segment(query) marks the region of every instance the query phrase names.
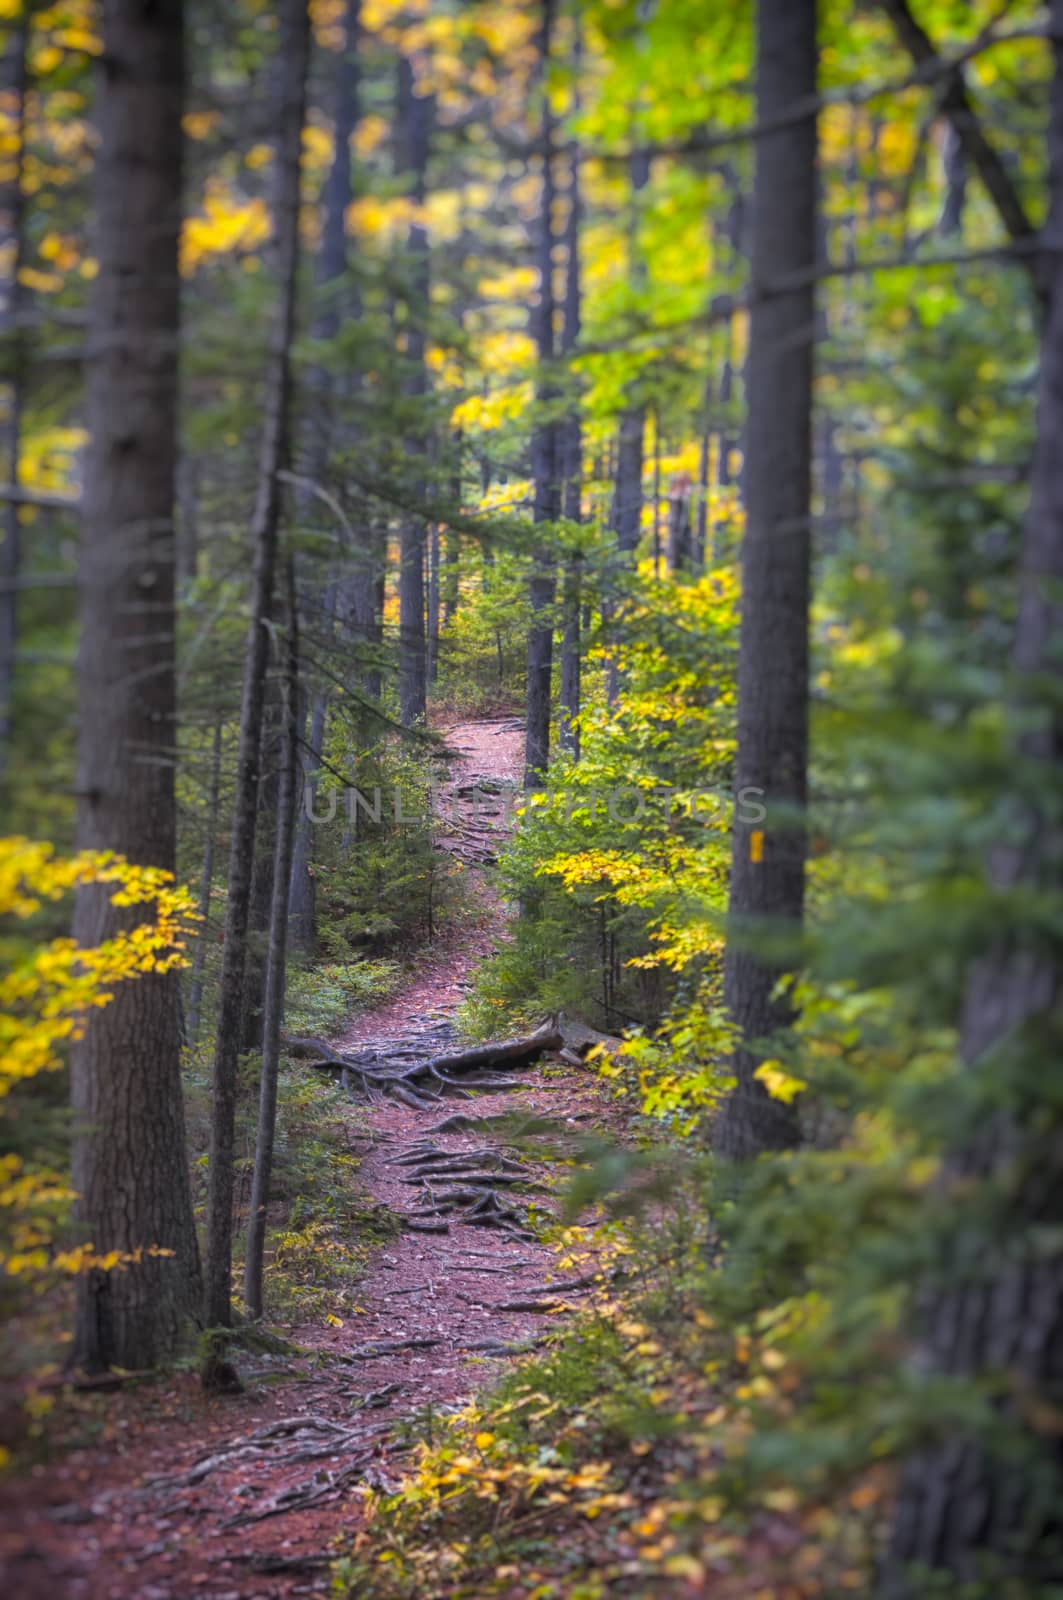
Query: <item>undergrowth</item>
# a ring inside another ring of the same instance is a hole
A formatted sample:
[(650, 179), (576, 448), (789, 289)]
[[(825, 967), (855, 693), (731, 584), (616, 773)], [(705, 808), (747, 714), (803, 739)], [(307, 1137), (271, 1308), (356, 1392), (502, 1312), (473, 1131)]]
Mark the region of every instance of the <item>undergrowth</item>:
[(400, 990), (404, 977), (404, 969), (398, 961), (387, 959), (364, 960), (330, 963), (291, 970), (287, 983), (285, 1025), (288, 1033), (328, 1035), (353, 1015), (389, 999)]
[[(327, 1075), (285, 1060), (279, 1078), (276, 1140), (265, 1250), (265, 1309), (267, 1317), (290, 1324), (331, 1315), (345, 1317), (356, 1302), (355, 1287), (374, 1248), (395, 1234), (396, 1228), (388, 1210), (370, 1199), (359, 1177), (360, 1160), (351, 1147), (358, 1134), (364, 1114)], [(236, 1127), (237, 1215), (235, 1221), (234, 1294), (242, 1292), (243, 1249), (253, 1161), (258, 1089), (258, 1058), (250, 1055), (242, 1063)], [(190, 1143), (202, 1152), (208, 1125), (208, 1084), (204, 1063), (198, 1058), (188, 1084)], [(202, 1153), (195, 1162), (200, 1210), (206, 1198), (206, 1156)]]
[[(334, 1569), (334, 1593), (380, 1600), (502, 1596), (531, 1600), (594, 1600), (611, 1595), (686, 1595), (711, 1592), (715, 1600), (811, 1596), (865, 1589), (888, 1477), (881, 1467), (850, 1480), (840, 1501), (827, 1474), (803, 1474), (785, 1459), (752, 1469), (746, 1447), (756, 1432), (779, 1434), (803, 1388), (805, 1375), (778, 1326), (734, 1319), (713, 1306), (714, 1241), (706, 1223), (680, 1211), (632, 1232), (627, 1243), (598, 1258), (603, 1268), (590, 1305), (538, 1352), (515, 1365), (494, 1390), (451, 1416), (435, 1414), (396, 1493), (367, 1495), (365, 1521)], [(656, 1264), (648, 1277), (637, 1266), (648, 1259)]]

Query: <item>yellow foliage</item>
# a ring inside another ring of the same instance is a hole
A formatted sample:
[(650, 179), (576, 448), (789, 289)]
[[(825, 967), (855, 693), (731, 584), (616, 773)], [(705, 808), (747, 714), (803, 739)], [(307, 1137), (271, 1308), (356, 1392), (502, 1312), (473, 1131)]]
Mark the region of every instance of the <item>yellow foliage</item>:
[(208, 182), (200, 215), (187, 218), (183, 230), (181, 248), (181, 271), (188, 277), (204, 262), (214, 257), (257, 248), (266, 242), (271, 232), (270, 213), (262, 198), (244, 199), (225, 181), (214, 177)]
[(59, 1067), (61, 1046), (82, 1035), (88, 1014), (110, 1002), (115, 983), (146, 973), (167, 971), (184, 963), (185, 936), (191, 931), (196, 915), (191, 894), (160, 868), (134, 866), (111, 852), (85, 852), (70, 858), (56, 858), (50, 845), (13, 837), (0, 840), (0, 915), (23, 920), (72, 889), (93, 884), (113, 886), (109, 898), (116, 907), (154, 906), (152, 919), (116, 933), (95, 948), (78, 947), (71, 938), (59, 938), (24, 952), (11, 939), (5, 941), (6, 970), (0, 978), (0, 1099), (18, 1082)]
[(531, 381), (500, 389), (489, 395), (469, 395), (454, 408), (450, 419), (454, 428), (469, 431), (489, 432), (502, 426), (505, 422), (517, 419), (524, 414), (530, 405), (533, 397)]
[(538, 279), (536, 271), (529, 267), (517, 266), (490, 278), (483, 278), (477, 285), (478, 294), (484, 299), (526, 304), (529, 297), (537, 290)]
[(756, 1071), (754, 1076), (763, 1083), (772, 1097), (785, 1103), (791, 1103), (807, 1086), (806, 1082), (785, 1072), (779, 1061), (766, 1061)]
[(361, 118), (353, 137), (354, 148), (359, 157), (365, 158), (382, 146), (390, 131), (388, 121), (382, 116), (375, 113), (369, 113)]
[[(6, 933), (0, 941), (0, 1102), (20, 1082), (60, 1067), (63, 1047), (82, 1035), (91, 1012), (109, 1004), (116, 984), (142, 974), (164, 972), (184, 963), (185, 938), (197, 919), (191, 894), (163, 869), (134, 865), (112, 852), (83, 852), (72, 857), (56, 857), (52, 845), (15, 836), (0, 839), (0, 916), (18, 924), (75, 889), (95, 885), (106, 887), (112, 905), (122, 908), (150, 907), (147, 920), (116, 932), (95, 947), (81, 947), (66, 937), (35, 946)], [(111, 1270), (137, 1258), (115, 1252), (99, 1257), (88, 1244), (57, 1253), (52, 1247), (54, 1224), (74, 1197), (66, 1181), (54, 1173), (30, 1170), (13, 1154), (0, 1159), (0, 1272), (10, 1278), (35, 1276), (47, 1271)], [(153, 1247), (148, 1254), (170, 1253)]]
[(183, 119), (183, 130), (187, 137), (193, 140), (201, 141), (207, 138), (220, 119), (220, 113), (216, 111), (201, 111), (203, 112), (186, 113)]
[(348, 230), (355, 235), (394, 240), (407, 230), (413, 220), (415, 208), (408, 198), (399, 196), (386, 201), (374, 196), (366, 196), (353, 202), (347, 209), (346, 220)]

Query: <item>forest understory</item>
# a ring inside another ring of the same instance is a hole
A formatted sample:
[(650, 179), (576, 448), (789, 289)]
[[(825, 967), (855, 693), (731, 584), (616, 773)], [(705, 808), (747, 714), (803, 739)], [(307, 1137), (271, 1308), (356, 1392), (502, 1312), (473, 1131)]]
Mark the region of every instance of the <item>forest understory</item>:
[(1061, 1600), (1063, 1568), (1063, 0), (0, 0), (0, 1588), (21, 1600), (265, 1600), (300, 1593), (361, 1600)]

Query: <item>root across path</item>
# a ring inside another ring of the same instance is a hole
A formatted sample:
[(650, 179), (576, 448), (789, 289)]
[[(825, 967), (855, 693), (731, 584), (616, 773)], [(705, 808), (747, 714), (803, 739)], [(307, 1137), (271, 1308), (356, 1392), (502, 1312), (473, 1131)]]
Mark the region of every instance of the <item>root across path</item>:
[[(345, 1089), (360, 1088), (370, 1100), (388, 1094), (422, 1109), (447, 1093), (466, 1095), (476, 1092), (510, 1088), (510, 1083), (489, 1075), (489, 1069), (517, 1067), (535, 1060), (545, 1053), (565, 1049), (565, 1039), (556, 1022), (547, 1022), (532, 1034), (505, 1041), (478, 1045), (467, 1049), (439, 1054), (419, 1052), (416, 1047), (399, 1050), (362, 1049), (356, 1052), (341, 1052), (319, 1038), (289, 1037), (283, 1041), (285, 1049), (293, 1056), (308, 1058), (310, 1066), (337, 1069)], [(400, 1056), (414, 1056), (412, 1061), (403, 1063)]]

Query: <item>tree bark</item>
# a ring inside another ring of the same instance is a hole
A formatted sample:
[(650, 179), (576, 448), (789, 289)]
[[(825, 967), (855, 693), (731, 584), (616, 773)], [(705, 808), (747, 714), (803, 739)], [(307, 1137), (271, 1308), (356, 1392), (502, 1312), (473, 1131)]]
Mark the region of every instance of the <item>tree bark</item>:
[[(614, 489), (611, 519), (619, 560), (617, 564), (617, 583), (622, 583), (624, 573), (632, 567), (641, 536), (646, 410), (645, 402), (634, 398), (621, 413), (618, 425), (613, 482)], [(637, 203), (637, 197), (648, 185), (651, 173), (651, 162), (647, 152), (639, 149), (631, 156), (630, 171), (633, 208)], [(606, 673), (606, 694), (611, 706), (616, 700), (620, 686), (620, 674), (616, 661), (608, 662)], [(632, 273), (635, 278), (643, 276), (637, 257), (637, 210), (631, 228)], [(614, 602), (608, 598), (602, 609), (607, 627), (614, 615)]]
[[(529, 589), (532, 616), (527, 641), (525, 755), (525, 786), (531, 789), (544, 778), (549, 762), (554, 623), (552, 614), (556, 588), (555, 563), (552, 552), (540, 541), (536, 546)], [(555, 389), (549, 368), (554, 356), (555, 295), (554, 290), (554, 131), (547, 86), (556, 0), (543, 0), (539, 50), (542, 87), (542, 115), (540, 137), (541, 184), (537, 250), (539, 293), (534, 322), (538, 362), (537, 401), (540, 407), (548, 406)], [(538, 417), (532, 436), (533, 520), (537, 526), (556, 524), (560, 511), (560, 480), (557, 424), (550, 417)]]
[[(443, 544), (443, 570), (441, 580), (441, 626), (443, 634), (447, 632), (457, 614), (460, 598), (460, 570), (461, 540), (459, 534), (448, 528), (445, 533)], [(453, 466), (451, 489), (452, 502), (456, 512), (460, 512), (463, 498), (464, 437), (460, 429), (455, 432), (452, 440)]]
[(254, 555), (251, 612), (246, 646), (223, 955), (215, 1051), (212, 1131), (209, 1172), (206, 1319), (208, 1326), (228, 1326), (231, 1318), (231, 1270), (235, 1108), (249, 908), (254, 855), (261, 733), (268, 645), (266, 623), (273, 595), (280, 512), (280, 474), (289, 442), (290, 352), (295, 326), (301, 150), (309, 40), (309, 18), (306, 0), (285, 0), (280, 43), (281, 81), (274, 197), (274, 222), (278, 279), (277, 302), (271, 331), (266, 401), (251, 538)]
[[(348, 269), (346, 214), (353, 199), (350, 144), (360, 119), (359, 45), (361, 34), (361, 0), (347, 0), (344, 49), (337, 64), (333, 120), (334, 157), (322, 193), (322, 242), (316, 263), (315, 284), (318, 305), (312, 331), (315, 339), (324, 343), (338, 335), (342, 318), (341, 292)], [(317, 944), (315, 883), (312, 871), (312, 805), (299, 803), (316, 790), (315, 773), (326, 732), (330, 692), (322, 683), (309, 698), (309, 731), (298, 752), (301, 782), (296, 801), (296, 832), (290, 884), (289, 927), (291, 947), (303, 958), (312, 958)], [(352, 523), (361, 538), (352, 552), (354, 570), (343, 585), (350, 603), (356, 635), (370, 640), (374, 621), (374, 552), (368, 508), (363, 505)], [(336, 429), (336, 387), (331, 373), (319, 365), (312, 375), (311, 388), (319, 404), (305, 444), (305, 475), (315, 484), (324, 477)], [(326, 634), (332, 636), (339, 604), (337, 571), (328, 584), (324, 609)], [(300, 736), (307, 727), (305, 696), (299, 714)], [(351, 315), (361, 310), (356, 298)]]
[(432, 525), (428, 537), (427, 621), (427, 678), (429, 685), (435, 685), (438, 675), (439, 633), (440, 629), (440, 548), (441, 536), (438, 526)]
[(949, 124), (946, 130), (942, 158), (942, 168), (945, 185), (945, 197), (937, 228), (943, 237), (958, 239), (963, 237), (968, 187), (968, 172), (967, 159), (963, 145), (953, 124)]
[[(427, 662), (425, 608), (425, 527), (422, 519), (405, 515), (400, 530), (399, 615), (399, 680), (401, 724), (407, 728), (425, 721), (427, 705)], [(424, 322), (430, 293), (428, 233), (422, 222), (416, 220), (409, 230), (410, 288), (406, 308), (406, 395), (416, 402), (428, 394)], [(416, 94), (412, 62), (404, 56), (399, 63), (399, 120), (404, 172), (412, 176), (411, 199), (418, 208), (424, 204), (435, 98)], [(424, 416), (417, 417), (408, 448), (423, 459), (426, 452), (426, 426)]]
[[(880, 1577), (880, 1592), (894, 1600), (914, 1600), (928, 1591), (926, 1572), (946, 1573), (958, 1582), (1017, 1577), (1034, 1584), (1058, 1582), (1061, 1574), (1058, 1487), (1063, 1458), (1057, 1421), (1063, 1389), (1063, 1174), (1058, 1111), (1053, 1117), (1040, 1079), (1031, 1081), (1021, 1053), (1056, 1047), (1063, 974), (1058, 941), (1034, 943), (1029, 929), (988, 953), (970, 972), (960, 1046), (967, 1069), (985, 1068), (990, 1051), (997, 1091), (1009, 1084), (1013, 1099), (1008, 1111), (990, 1110), (979, 1138), (948, 1160), (944, 1181), (955, 1194), (995, 1186), (1006, 1199), (994, 1233), (962, 1226), (946, 1267), (951, 1287), (930, 1297), (919, 1364), (924, 1371), (971, 1379), (1006, 1377), (1008, 1398), (1001, 1403), (1001, 1423), (1024, 1434), (1033, 1458), (1024, 1465), (1014, 1451), (954, 1424), (947, 1439), (910, 1460), (902, 1478), (889, 1550)], [(998, 846), (989, 863), (990, 881), (1005, 892), (1032, 885), (1062, 887), (1057, 801), (1063, 748), (1059, 640), (1063, 632), (1063, 462), (1058, 445), (1063, 433), (1063, 0), (1053, 0), (1051, 12), (1055, 68), (1049, 141), (1050, 205), (1039, 279), (1051, 308), (1043, 339), (1036, 445), (1020, 566), (1020, 591), (1013, 650), (1016, 687), (1013, 726), (1028, 729), (1016, 741), (1020, 762), (1040, 764), (1044, 781), (1028, 786), (1032, 795), (1023, 843)], [(1047, 1482), (1037, 1472), (1047, 1464), (1055, 1473)]]
[(187, 1014), (187, 1030), (190, 1046), (197, 1044), (200, 1028), (208, 922), (212, 897), (214, 869), (220, 807), (221, 754), (223, 722), (220, 714), (215, 723), (212, 745), (205, 835), (198, 907), (201, 921), (192, 961)]
[[(304, 959), (312, 958), (317, 949), (316, 882), (313, 871), (313, 821), (319, 772), (327, 726), (329, 694), (322, 686), (314, 693), (305, 745), (299, 752), (301, 779), (296, 798), (296, 822), (290, 885), (289, 918), (289, 941), (294, 952)], [(334, 601), (334, 591), (330, 591), (329, 612)]]
[[(137, 864), (175, 869), (175, 498), (179, 328), (178, 246), (181, 212), (184, 22), (182, 0), (162, 0), (149, 10), (136, 0), (104, 0), (94, 190), (98, 271), (91, 299), (86, 411), (92, 422), (82, 501), (77, 840), (81, 849), (118, 851)], [(79, 1223), (98, 1252), (170, 1251), (78, 1278), (73, 1359), (85, 1369), (150, 1367), (172, 1355), (198, 1305), (199, 1265), (187, 1161), (180, 1074), (181, 1039), (178, 976), (175, 972), (117, 985), (110, 1005), (92, 1014), (83, 1038), (70, 1052), (75, 1130), (73, 1175)], [(79, 944), (94, 945), (113, 934), (128, 915), (113, 908), (104, 887), (79, 893), (73, 928)]]
[[(261, 1048), (278, 805), (283, 744), (281, 694), (279, 685), (267, 667), (260, 730), (254, 857), (247, 925), (240, 1046), (241, 1052), (257, 1051)], [(273, 624), (272, 609), (264, 624), (267, 634)]]
[[(741, 1033), (735, 1060), (736, 1087), (721, 1111), (715, 1130), (716, 1149), (727, 1158), (744, 1158), (797, 1141), (795, 1109), (771, 1097), (754, 1075), (761, 1057), (756, 1044), (789, 1020), (787, 1005), (771, 997), (782, 967), (756, 950), (764, 935), (796, 939), (802, 924), (806, 849), (803, 819), (807, 781), (813, 346), (816, 303), (810, 277), (815, 255), (817, 200), (815, 114), (757, 142), (752, 245), (752, 305), (748, 364), (747, 527), (742, 552), (742, 609), (738, 674), (738, 737), (735, 780), (736, 797), (752, 789), (769, 812), (767, 824), (751, 827), (736, 806), (724, 986), (725, 1006)], [(817, 95), (817, 12), (815, 0), (758, 0), (758, 121), (770, 123)], [(770, 284), (786, 278), (810, 280), (803, 288), (777, 292)]]
[[(10, 281), (1, 323), (10, 340), (11, 375), (8, 384), (8, 404), (3, 443), (3, 468), (6, 481), (17, 489), (20, 481), (21, 438), (26, 376), (26, 343), (19, 321), (27, 296), (20, 278), (25, 251), (25, 152), (29, 25), (28, 11), (12, 33), (7, 74), (15, 103), (14, 138), (17, 146), (6, 208), (11, 255)], [(5, 504), (3, 542), (0, 546), (0, 774), (5, 770), (9, 755), (18, 633), (18, 582), (22, 558), (20, 506), (14, 497)]]
[(285, 999), (289, 899), (297, 792), (297, 748), (299, 733), (298, 622), (293, 561), (289, 555), (287, 566), (287, 635), (285, 656), (283, 756), (280, 775), (267, 972), (264, 1007), (259, 1110), (245, 1262), (244, 1298), (253, 1317), (260, 1318), (263, 1313), (263, 1265), (267, 1210), (274, 1154), (280, 1041)]
[[(561, 666), (559, 706), (559, 746), (578, 760), (580, 752), (579, 716), (581, 707), (582, 643), (581, 639), (582, 559), (578, 551), (567, 560), (563, 577)], [(562, 353), (569, 357), (579, 341), (582, 321), (582, 294), (580, 260), (580, 238), (582, 222), (582, 202), (579, 146), (573, 142), (569, 154), (569, 200), (564, 241), (566, 266), (561, 343)], [(563, 515), (569, 523), (582, 523), (583, 445), (579, 399), (577, 394), (567, 415), (559, 425)], [(573, 69), (577, 82), (581, 56), (577, 21), (577, 40), (573, 55)], [(574, 380), (570, 369), (564, 374), (570, 386)]]

